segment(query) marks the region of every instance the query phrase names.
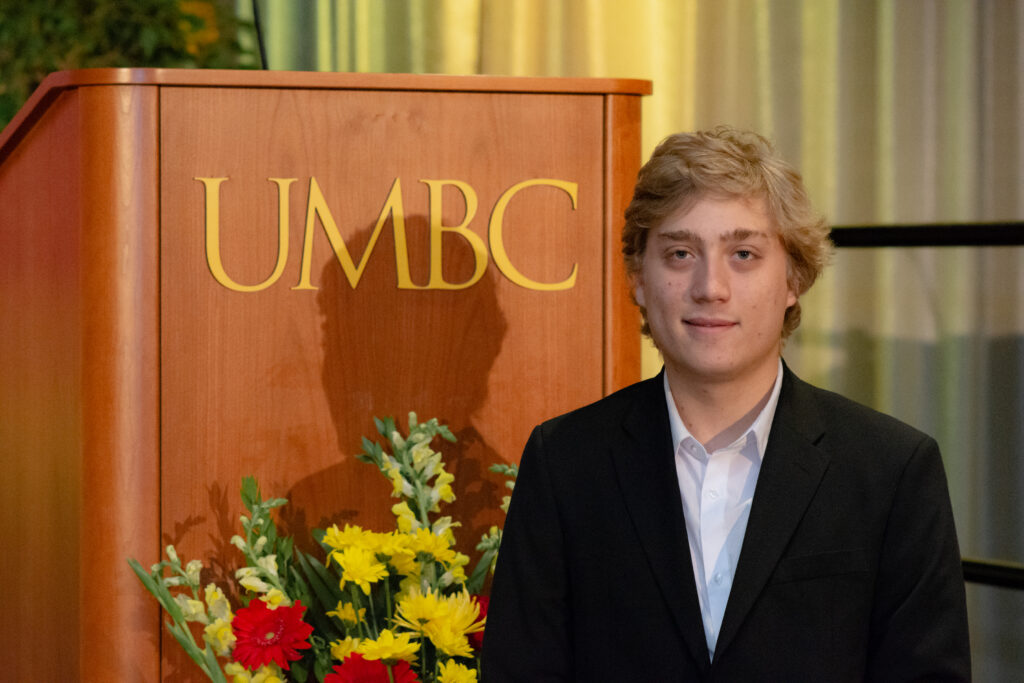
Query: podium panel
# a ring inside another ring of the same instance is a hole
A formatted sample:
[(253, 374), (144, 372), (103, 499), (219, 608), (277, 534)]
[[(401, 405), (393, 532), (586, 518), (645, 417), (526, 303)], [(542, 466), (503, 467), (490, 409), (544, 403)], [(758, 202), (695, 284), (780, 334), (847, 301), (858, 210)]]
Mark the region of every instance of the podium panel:
[[(5, 567), (0, 581), (14, 586), (20, 623), (3, 627), (16, 648), (15, 678), (68, 677), (72, 661), (80, 680), (201, 680), (161, 626), (158, 611), (124, 561), (132, 555), (148, 566), (172, 542), (182, 557), (207, 562), (205, 580), (226, 579), (241, 559), (228, 540), (238, 530), (240, 478), (255, 474), (265, 494), (289, 498), (280, 525), (308, 550), (311, 529), (348, 522), (383, 531), (393, 527), (391, 485), (372, 466), (355, 461), (362, 436), (376, 437), (372, 417), (392, 416), (404, 427), (408, 411), (449, 424), (459, 442), (441, 446), (458, 499), (444, 510), (460, 522), (459, 549), (470, 554), (483, 531), (502, 520), (503, 478), (486, 471), (493, 462), (516, 462), (532, 426), (639, 378), (638, 318), (628, 300), (617, 235), (640, 161), (640, 96), (650, 92), (649, 82), (616, 80), (151, 70), (90, 70), (52, 75), (0, 138), (0, 243), (8, 261), (0, 272), (0, 301), (5, 327), (0, 370), (18, 381), (0, 390), (6, 538), (29, 550), (30, 569)], [(73, 634), (58, 665), (51, 645), (19, 636), (26, 622), (45, 631), (59, 623), (36, 609), (56, 610), (71, 601), (58, 622)], [(69, 545), (58, 549), (46, 536), (62, 532)], [(42, 571), (62, 555), (61, 570)], [(54, 187), (67, 201), (53, 202)]]

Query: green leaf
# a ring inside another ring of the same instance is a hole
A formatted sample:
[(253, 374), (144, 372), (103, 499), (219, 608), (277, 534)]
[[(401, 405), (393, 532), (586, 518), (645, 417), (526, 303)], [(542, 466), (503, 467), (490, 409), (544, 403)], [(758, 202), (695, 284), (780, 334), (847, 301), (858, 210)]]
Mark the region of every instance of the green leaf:
[(333, 609), (343, 596), (337, 577), (332, 575), (328, 569), (315, 558), (298, 551), (296, 555), (300, 566), (305, 574), (313, 594), (325, 611)]
[(471, 593), (475, 594), (479, 594), (482, 590), (495, 555), (498, 549), (494, 548), (484, 552), (466, 583), (467, 590)]

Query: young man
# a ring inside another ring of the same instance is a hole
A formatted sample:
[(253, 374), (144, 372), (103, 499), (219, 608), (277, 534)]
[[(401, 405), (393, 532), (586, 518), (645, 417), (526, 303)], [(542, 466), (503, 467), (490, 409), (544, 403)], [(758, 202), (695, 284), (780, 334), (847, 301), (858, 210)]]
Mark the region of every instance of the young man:
[(817, 278), (831, 251), (825, 223), (810, 206), (801, 178), (756, 134), (723, 128), (673, 136), (662, 143), (641, 171), (623, 232), (623, 250), (645, 327), (665, 359), (662, 374), (535, 428), (526, 447), (505, 528), (489, 610), (483, 668), (486, 681), (958, 681), (970, 679), (964, 584), (945, 476), (935, 441), (911, 427), (799, 380), (781, 361), (782, 340), (799, 324), (799, 298)]

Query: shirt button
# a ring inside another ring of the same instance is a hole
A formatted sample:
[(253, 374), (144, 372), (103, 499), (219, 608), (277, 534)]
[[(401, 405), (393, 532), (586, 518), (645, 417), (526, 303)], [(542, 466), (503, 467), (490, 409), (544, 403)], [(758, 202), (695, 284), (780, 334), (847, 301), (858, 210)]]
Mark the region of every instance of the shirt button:
[(714, 500), (718, 499), (719, 495), (717, 489), (710, 489), (708, 492), (708, 497), (713, 500)]
[(713, 578), (713, 582), (717, 585), (719, 585), (723, 582), (723, 577), (721, 573), (716, 573)]

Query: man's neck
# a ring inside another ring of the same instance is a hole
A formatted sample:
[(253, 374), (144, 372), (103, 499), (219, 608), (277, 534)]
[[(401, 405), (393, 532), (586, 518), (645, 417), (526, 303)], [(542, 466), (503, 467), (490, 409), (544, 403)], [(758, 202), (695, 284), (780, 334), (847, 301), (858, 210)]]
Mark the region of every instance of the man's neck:
[(677, 375), (666, 369), (670, 390), (680, 416), (686, 428), (709, 452), (731, 443), (751, 425), (769, 400), (778, 371), (778, 361), (731, 381), (713, 382), (696, 381), (684, 375)]

